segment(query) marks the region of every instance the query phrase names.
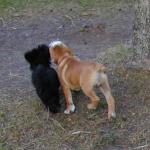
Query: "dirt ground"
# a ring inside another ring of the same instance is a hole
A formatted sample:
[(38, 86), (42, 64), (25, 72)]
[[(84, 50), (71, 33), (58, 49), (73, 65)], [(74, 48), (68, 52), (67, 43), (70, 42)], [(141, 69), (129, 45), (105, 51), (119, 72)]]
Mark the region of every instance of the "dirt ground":
[[(131, 48), (132, 29), (134, 17), (134, 11), (132, 1), (105, 0), (95, 0), (91, 2), (87, 0), (70, 1), (66, 0), (48, 2), (47, 0), (42, 1), (38, 0), (37, 3), (29, 4), (25, 7), (13, 6), (6, 7), (1, 14), (0, 19), (0, 110), (0, 150), (127, 150), (129, 149), (146, 150), (150, 149), (150, 71), (145, 69), (133, 68), (128, 63), (133, 52)], [(76, 55), (82, 59), (88, 59), (103, 63), (108, 67), (108, 74), (116, 104), (117, 119), (112, 121), (108, 121), (107, 116), (107, 106), (103, 95), (97, 90), (98, 95), (102, 98), (99, 108), (94, 111), (89, 111), (86, 107), (89, 99), (81, 92), (73, 92), (73, 99), (77, 110), (74, 114), (68, 115), (62, 114), (65, 108), (63, 94), (62, 97), (62, 112), (55, 115), (50, 114), (45, 111), (36, 94), (30, 80), (30, 72), (28, 64), (25, 61), (23, 56), (24, 52), (31, 49), (39, 44), (44, 43), (48, 44), (54, 39), (59, 39), (63, 41), (71, 47)]]

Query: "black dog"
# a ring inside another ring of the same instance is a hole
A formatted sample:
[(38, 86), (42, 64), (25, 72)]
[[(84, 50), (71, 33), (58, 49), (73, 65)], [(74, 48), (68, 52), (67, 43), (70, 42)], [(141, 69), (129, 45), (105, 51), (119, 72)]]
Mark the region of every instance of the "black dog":
[(57, 73), (56, 72), (50, 65), (51, 65), (50, 59), (49, 48), (48, 46), (43, 44), (44, 45), (40, 45), (36, 48), (32, 49), (32, 50), (25, 53), (24, 56), (27, 61), (30, 65), (30, 68), (32, 72), (32, 82), (35, 88), (38, 95), (47, 109), (49, 109), (51, 112), (56, 113), (58, 112), (60, 107), (59, 96), (59, 87), (60, 85)]

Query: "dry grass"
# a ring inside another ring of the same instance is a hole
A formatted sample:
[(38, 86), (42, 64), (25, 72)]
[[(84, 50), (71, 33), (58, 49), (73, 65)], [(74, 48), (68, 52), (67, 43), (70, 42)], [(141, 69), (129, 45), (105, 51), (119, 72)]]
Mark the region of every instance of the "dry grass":
[(87, 103), (86, 98), (82, 93), (77, 93), (73, 94), (77, 108), (77, 113), (67, 116), (62, 113), (54, 115), (47, 113), (39, 101), (35, 100), (34, 96), (27, 100), (19, 101), (16, 100), (12, 102), (12, 97), (7, 95), (7, 97), (1, 97), (1, 104), (0, 119), (1, 123), (0, 134), (0, 145), (2, 150), (9, 149), (62, 149), (106, 149), (111, 146), (112, 147), (120, 147), (125, 149), (134, 148), (143, 145), (149, 144), (150, 135), (149, 120), (150, 111), (149, 110), (150, 102), (149, 104), (148, 94), (150, 89), (149, 85), (149, 78), (150, 72), (141, 70), (126, 70), (122, 68), (118, 68), (113, 71), (112, 81), (111, 81), (114, 88), (113, 92), (116, 99), (117, 109), (117, 119), (111, 122), (107, 121), (107, 107), (104, 107), (103, 104), (95, 111), (90, 111), (85, 107)]

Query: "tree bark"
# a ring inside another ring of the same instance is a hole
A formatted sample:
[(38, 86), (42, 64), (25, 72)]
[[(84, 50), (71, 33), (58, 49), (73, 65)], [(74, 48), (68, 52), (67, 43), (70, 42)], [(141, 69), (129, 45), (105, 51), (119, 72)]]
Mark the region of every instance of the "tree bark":
[(134, 60), (138, 65), (143, 66), (148, 65), (149, 69), (150, 67), (150, 0), (135, 0), (135, 18), (133, 30), (133, 47), (135, 50)]

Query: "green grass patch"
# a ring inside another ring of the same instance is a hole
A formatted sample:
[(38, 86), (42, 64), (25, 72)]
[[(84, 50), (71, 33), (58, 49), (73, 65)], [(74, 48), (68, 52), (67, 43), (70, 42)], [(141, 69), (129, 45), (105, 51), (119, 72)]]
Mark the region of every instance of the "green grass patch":
[(21, 15), (21, 11), (22, 12), (25, 10), (30, 10), (34, 11), (35, 8), (37, 11), (45, 6), (47, 6), (46, 4), (52, 3), (50, 2), (52, 1), (45, 0), (41, 1), (43, 0), (35, 0), (37, 1), (31, 0), (0, 0), (0, 9), (1, 17), (4, 17), (2, 16), (6, 17), (11, 16), (15, 13), (20, 13), (17, 15)]
[(1, 12), (8, 11), (8, 9), (17, 10), (24, 8), (27, 6), (27, 3), (31, 2), (27, 0), (0, 0), (0, 10)]
[(102, 53), (98, 54), (98, 55), (96, 59), (96, 61), (101, 62), (99, 63), (103, 62), (104, 65), (104, 63), (107, 64), (112, 64), (116, 66), (121, 64), (124, 61), (129, 58), (133, 56), (134, 52), (135, 51), (131, 48), (127, 48), (121, 44), (118, 44), (118, 45), (112, 48), (110, 48), (106, 49), (104, 54), (100, 54)]
[(96, 3), (97, 0), (79, 0), (79, 4), (83, 7), (85, 7)]
[(0, 119), (3, 119), (5, 117), (5, 113), (2, 111), (0, 111)]
[(102, 100), (101, 102), (100, 100), (100, 107), (104, 109), (108, 108), (107, 107), (107, 103), (106, 100)]
[(91, 6), (98, 7), (96, 6), (100, 7), (98, 6), (106, 7), (111, 6), (115, 4), (115, 5), (121, 3), (130, 3), (133, 1), (131, 0), (126, 0), (128, 1), (120, 0), (78, 0), (79, 5), (83, 7), (87, 7)]
[(0, 10), (1, 18), (4, 14), (6, 16), (13, 15), (13, 13), (19, 12), (19, 14), (25, 10), (27, 11), (29, 10), (33, 12), (34, 12), (34, 10), (36, 15), (38, 11), (39, 12), (46, 11), (46, 9), (59, 9), (57, 10), (61, 12), (63, 11), (69, 7), (70, 8), (74, 8), (74, 6), (76, 6), (80, 8), (93, 8), (99, 10), (100, 8), (100, 10), (112, 7), (112, 6), (117, 5), (123, 3), (128, 3), (121, 0), (122, 1), (116, 0), (80, 0), (76, 1), (72, 0), (36, 0), (0, 0)]
[(0, 142), (0, 150), (8, 150), (5, 148), (5, 144)]

